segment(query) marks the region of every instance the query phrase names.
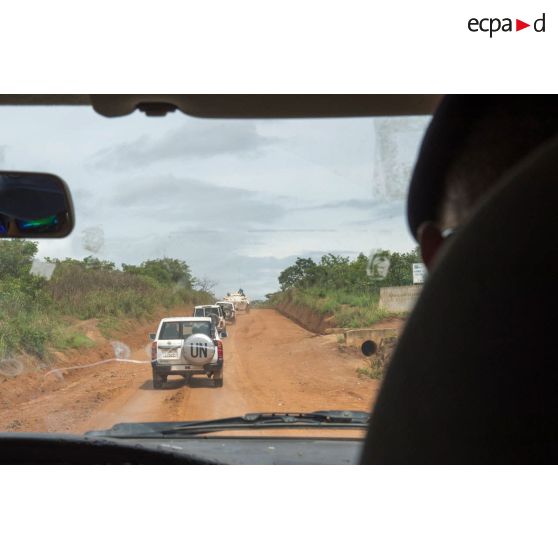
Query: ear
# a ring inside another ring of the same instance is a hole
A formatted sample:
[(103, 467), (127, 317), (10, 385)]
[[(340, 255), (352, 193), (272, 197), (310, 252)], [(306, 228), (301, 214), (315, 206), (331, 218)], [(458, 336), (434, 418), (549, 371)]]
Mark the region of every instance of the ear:
[(442, 234), (438, 226), (430, 221), (421, 224), (418, 229), (417, 234), (421, 250), (422, 258), (428, 270), (430, 271), (434, 262), (437, 253), (444, 241)]

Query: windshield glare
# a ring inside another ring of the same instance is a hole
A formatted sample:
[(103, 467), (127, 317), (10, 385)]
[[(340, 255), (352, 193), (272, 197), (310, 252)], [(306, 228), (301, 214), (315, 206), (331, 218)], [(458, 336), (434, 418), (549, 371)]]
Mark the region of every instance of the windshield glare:
[[(125, 422), (208, 420), (257, 412), (275, 413), (332, 410), (371, 411), (386, 366), (424, 279), (420, 255), (405, 222), (405, 193), (428, 117), (266, 120), (207, 120), (190, 118), (178, 112), (153, 119), (139, 113), (116, 119), (102, 118), (89, 107), (0, 107), (0, 165), (2, 169), (54, 173), (68, 182), (75, 208), (77, 226), (67, 239), (0, 240), (0, 430), (81, 433)], [(152, 335), (159, 330), (159, 340), (184, 339), (195, 332), (218, 336), (212, 361), (194, 346), (191, 353), (170, 350), (161, 361)], [(163, 318), (221, 315), (214, 325), (177, 318), (159, 325)], [(211, 305), (223, 298), (231, 314), (198, 305)], [(328, 430), (325, 436), (347, 436), (346, 430)], [(366, 340), (374, 351), (366, 357), (360, 349)]]

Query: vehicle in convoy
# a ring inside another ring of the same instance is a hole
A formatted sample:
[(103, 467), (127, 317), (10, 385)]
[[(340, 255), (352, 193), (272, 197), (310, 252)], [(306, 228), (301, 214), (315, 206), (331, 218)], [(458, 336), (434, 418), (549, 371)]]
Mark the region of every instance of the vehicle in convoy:
[(240, 290), (234, 293), (229, 293), (225, 296), (223, 300), (228, 302), (232, 302), (234, 305), (236, 310), (244, 311), (248, 313), (250, 310), (250, 302), (248, 298), (242, 290), (243, 289), (238, 289)]
[(225, 318), (225, 321), (231, 323), (235, 323), (236, 319), (236, 311), (234, 303), (229, 301), (219, 301), (215, 303), (221, 307)]
[(215, 387), (223, 387), (223, 369), (224, 361), (222, 341), (211, 317), (171, 317), (161, 320), (157, 332), (149, 336), (152, 340), (151, 359), (154, 389), (162, 388), (169, 375), (179, 375), (188, 380), (194, 375), (204, 375), (213, 380)]
[(215, 326), (221, 337), (227, 337), (226, 323), (224, 314), (222, 309), (219, 305), (215, 304), (216, 305), (205, 305), (195, 306), (194, 311), (194, 317), (206, 317), (210, 318), (213, 322)]

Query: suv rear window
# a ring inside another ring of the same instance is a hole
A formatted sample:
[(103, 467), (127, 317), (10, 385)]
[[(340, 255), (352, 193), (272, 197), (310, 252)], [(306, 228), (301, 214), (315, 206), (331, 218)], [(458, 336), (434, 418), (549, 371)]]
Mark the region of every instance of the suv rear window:
[(180, 322), (167, 322), (163, 323), (159, 337), (162, 340), (181, 339), (185, 339), (191, 335), (199, 333), (207, 335), (211, 337), (212, 335), (211, 326), (209, 322), (186, 321)]

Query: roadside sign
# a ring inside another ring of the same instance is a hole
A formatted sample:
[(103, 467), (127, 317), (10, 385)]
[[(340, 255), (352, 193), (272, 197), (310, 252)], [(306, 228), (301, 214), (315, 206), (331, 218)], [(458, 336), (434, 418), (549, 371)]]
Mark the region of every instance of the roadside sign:
[(420, 263), (412, 263), (413, 284), (423, 284), (427, 273), (424, 264)]

